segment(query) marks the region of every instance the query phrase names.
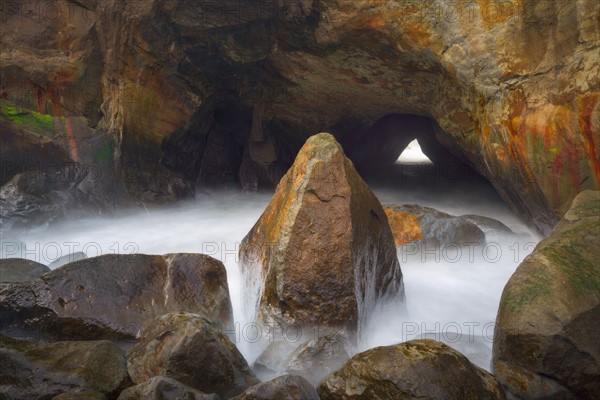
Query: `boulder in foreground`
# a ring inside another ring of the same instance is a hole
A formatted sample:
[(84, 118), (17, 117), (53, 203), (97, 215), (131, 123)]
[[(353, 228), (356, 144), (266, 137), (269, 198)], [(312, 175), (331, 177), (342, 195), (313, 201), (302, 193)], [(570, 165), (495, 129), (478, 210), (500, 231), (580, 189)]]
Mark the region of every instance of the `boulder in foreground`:
[(586, 191), (579, 194), (550, 236), (540, 242), (534, 250), (519, 266), (508, 282), (503, 292), (496, 324), (495, 339), (493, 349), (493, 366), (494, 372), (507, 391), (518, 398), (527, 399), (600, 399), (600, 272), (600, 191)]
[(113, 399), (119, 392), (130, 384), (125, 356), (120, 348), (110, 341), (57, 342), (48, 344), (18, 340), (0, 336), (0, 390), (8, 399), (17, 400), (46, 399), (67, 392), (82, 392), (91, 391), (103, 394)]
[(11, 285), (0, 290), (0, 326), (14, 325), (25, 328), (37, 329), (53, 337), (61, 339), (117, 339), (137, 337), (145, 324), (166, 313), (174, 311), (202, 312), (215, 323), (229, 324), (233, 321), (225, 268), (221, 262), (205, 255), (197, 254), (169, 254), (162, 256), (136, 254), (132, 255), (106, 255), (73, 262), (46, 274), (43, 278), (30, 282)]
[(139, 343), (130, 349), (127, 357), (129, 374), (134, 382), (139, 384), (155, 376), (164, 375), (205, 393), (215, 393), (224, 398), (232, 397), (241, 393), (249, 387), (259, 382), (243, 357), (235, 346), (224, 333), (203, 316), (189, 313), (169, 313), (160, 317), (142, 332)]
[(443, 343), (427, 340), (415, 340), (392, 346), (379, 347), (357, 354), (344, 364), (341, 368), (324, 379), (316, 389), (322, 400), (379, 400), (398, 399), (414, 400), (418, 399), (461, 400), (467, 399), (492, 400), (505, 399), (503, 390), (492, 375), (469, 362), (467, 358)]

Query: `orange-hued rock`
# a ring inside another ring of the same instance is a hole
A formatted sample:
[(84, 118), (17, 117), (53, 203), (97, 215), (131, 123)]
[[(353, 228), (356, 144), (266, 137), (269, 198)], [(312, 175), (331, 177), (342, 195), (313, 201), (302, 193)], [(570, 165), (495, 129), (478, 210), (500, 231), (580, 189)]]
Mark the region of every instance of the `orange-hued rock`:
[(487, 230), (488, 234), (505, 235), (512, 232), (499, 221), (479, 216), (454, 216), (429, 207), (413, 204), (405, 205), (385, 205), (384, 210), (388, 216), (397, 247), (413, 243), (422, 244), (430, 248), (435, 248), (449, 246), (462, 246), (472, 244), (483, 245), (487, 239), (483, 229)]
[(245, 291), (246, 304), (256, 313), (257, 320), (265, 325), (275, 323), (285, 327), (339, 329), (353, 337), (360, 331), (378, 301), (403, 300), (402, 276), (391, 232), (382, 206), (345, 156), (341, 147), (330, 134), (321, 133), (310, 138), (299, 153), (293, 166), (281, 180), (269, 206), (242, 242), (240, 250), (241, 269), (246, 284)]
[[(2, 64), (2, 97), (34, 110), (55, 115), (83, 115), (116, 140), (115, 163), (124, 185), (135, 199), (145, 202), (171, 201), (190, 194), (197, 179), (212, 181), (216, 176), (205, 176), (211, 169), (231, 176), (247, 174), (250, 187), (278, 181), (310, 133), (328, 129), (344, 144), (347, 154), (361, 158), (375, 148), (364, 164), (388, 160), (385, 143), (373, 143), (378, 135), (364, 135), (383, 116), (398, 114), (430, 115), (440, 126), (434, 138), (492, 182), (499, 194), (522, 218), (547, 234), (578, 192), (600, 187), (600, 101), (598, 5), (595, 1), (524, 0), (482, 1), (265, 0), (260, 2), (207, 0), (199, 4), (191, 0), (110, 0), (96, 1), (66, 0), (54, 3), (60, 11), (41, 3), (15, 2), (3, 9)], [(212, 123), (222, 113), (227, 121), (240, 121), (252, 115), (244, 129), (227, 129)], [(213, 168), (214, 160), (225, 160), (225, 168)]]
[(411, 242), (417, 242), (423, 239), (423, 236), (420, 223), (417, 216), (403, 211), (395, 212), (392, 208), (386, 207), (384, 210), (387, 216), (395, 241), (396, 246), (398, 247)]

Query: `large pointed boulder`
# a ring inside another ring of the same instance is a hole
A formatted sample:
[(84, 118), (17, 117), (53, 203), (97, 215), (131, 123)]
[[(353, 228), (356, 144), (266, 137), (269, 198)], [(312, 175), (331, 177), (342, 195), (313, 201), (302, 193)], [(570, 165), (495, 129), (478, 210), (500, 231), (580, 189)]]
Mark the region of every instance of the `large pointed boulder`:
[(321, 133), (308, 139), (300, 151), (292, 167), (281, 180), (269, 205), (255, 225), (244, 239), (240, 248), (240, 264), (245, 284), (245, 303), (254, 314), (259, 324), (284, 327), (284, 332), (290, 328), (330, 329), (347, 333), (351, 337), (359, 336), (367, 321), (367, 317), (377, 304), (384, 304), (388, 301), (402, 301), (404, 296), (402, 277), (392, 234), (386, 215), (379, 201), (359, 175), (332, 135)]

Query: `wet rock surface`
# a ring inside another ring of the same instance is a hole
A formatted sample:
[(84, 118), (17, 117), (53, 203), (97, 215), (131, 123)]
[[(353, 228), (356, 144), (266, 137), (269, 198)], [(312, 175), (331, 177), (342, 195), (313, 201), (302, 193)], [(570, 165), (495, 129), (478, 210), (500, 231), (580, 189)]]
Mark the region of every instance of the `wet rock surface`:
[(596, 245), (600, 236), (600, 191), (585, 191), (578, 195), (550, 236), (540, 242), (534, 250), (519, 266), (508, 282), (503, 292), (497, 319), (493, 352), (493, 370), (508, 393), (523, 399), (559, 398), (564, 399), (592, 399), (600, 397), (600, 337), (597, 327), (600, 320), (600, 276), (599, 272), (600, 246)]
[(187, 313), (170, 313), (158, 318), (141, 333), (140, 342), (130, 349), (127, 356), (129, 373), (133, 381), (139, 384), (157, 375), (165, 375), (205, 393), (215, 393), (224, 398), (228, 398), (240, 394), (249, 387), (259, 382), (243, 357), (225, 334), (204, 316)]
[(137, 255), (108, 255), (76, 261), (50, 272), (42, 278), (31, 282), (11, 285), (0, 290), (0, 320), (2, 327), (15, 326), (38, 330), (55, 338), (70, 339), (124, 339), (137, 337), (144, 326), (160, 315), (173, 311), (195, 311), (204, 313), (216, 323), (230, 324), (233, 319), (225, 269), (222, 263), (208, 256), (197, 254), (169, 254), (162, 256)]
[[(412, 243), (421, 244), (427, 248), (432, 249), (449, 246), (459, 246), (476, 244), (481, 245), (485, 244), (486, 235), (473, 221), (466, 218), (453, 216), (429, 207), (413, 204), (408, 205), (385, 205), (384, 209), (390, 222), (396, 245), (400, 246)], [(498, 226), (503, 225), (497, 220)]]
[(322, 133), (310, 138), (300, 152), (293, 166), (280, 182), (270, 204), (240, 245), (240, 266), (245, 284), (245, 301), (250, 313), (255, 314), (260, 324), (293, 327), (307, 331), (316, 327), (340, 329), (350, 336), (358, 335), (378, 301), (402, 301), (404, 296), (401, 272), (387, 218), (378, 200), (357, 173), (352, 164), (345, 156), (341, 147), (330, 134)]
[(120, 391), (130, 385), (127, 369), (125, 355), (114, 343), (106, 341), (37, 343), (0, 336), (0, 391), (10, 400), (26, 400), (46, 398), (50, 399), (65, 392), (95, 391), (104, 395), (109, 399), (114, 399)]
[(472, 364), (461, 354), (444, 344), (429, 340), (414, 340), (393, 346), (379, 347), (357, 354), (348, 361), (337, 371), (323, 379), (317, 389), (322, 400), (356, 400), (419, 399), (423, 398), (432, 399), (506, 399), (503, 390), (492, 375)]

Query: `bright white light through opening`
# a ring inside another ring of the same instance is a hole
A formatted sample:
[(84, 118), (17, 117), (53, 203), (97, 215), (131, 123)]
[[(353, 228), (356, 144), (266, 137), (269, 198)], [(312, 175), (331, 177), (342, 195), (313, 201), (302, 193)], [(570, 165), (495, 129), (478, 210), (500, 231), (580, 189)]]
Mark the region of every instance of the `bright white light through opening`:
[(396, 163), (409, 164), (431, 164), (432, 162), (422, 151), (416, 138), (410, 143), (397, 160)]

